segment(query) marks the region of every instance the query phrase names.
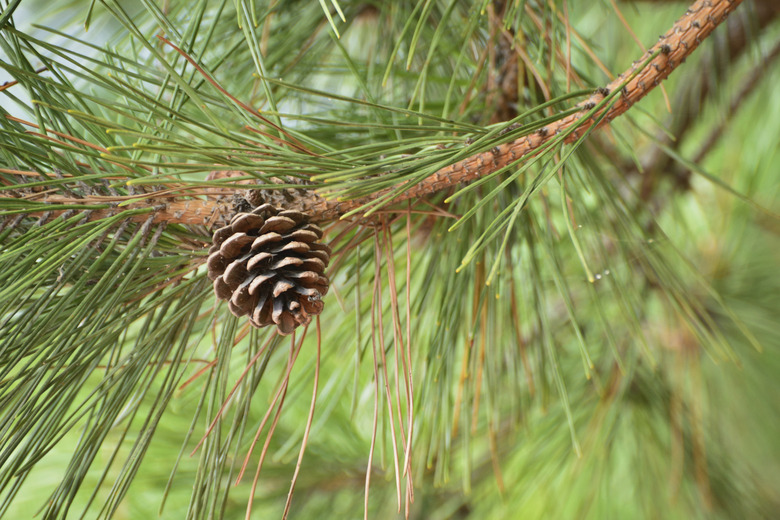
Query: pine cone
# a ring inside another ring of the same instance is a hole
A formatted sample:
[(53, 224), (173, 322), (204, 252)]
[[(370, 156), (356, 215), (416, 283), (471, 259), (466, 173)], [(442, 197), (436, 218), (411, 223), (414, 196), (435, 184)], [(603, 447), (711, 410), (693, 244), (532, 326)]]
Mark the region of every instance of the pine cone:
[(214, 281), (214, 289), (217, 297), (228, 301), (230, 311), (238, 317), (248, 315), (252, 326), (259, 327), (275, 324), (282, 335), (290, 334), (299, 325), (309, 324), (312, 315), (319, 315), (323, 309), (322, 297), (327, 293), (329, 282), (324, 273), (331, 252), (329, 247), (318, 242), (323, 233), (319, 227), (308, 222), (307, 215), (297, 211), (278, 209), (269, 204), (263, 204), (250, 212), (236, 214), (229, 225), (219, 229), (214, 234), (208, 262), (208, 277)]

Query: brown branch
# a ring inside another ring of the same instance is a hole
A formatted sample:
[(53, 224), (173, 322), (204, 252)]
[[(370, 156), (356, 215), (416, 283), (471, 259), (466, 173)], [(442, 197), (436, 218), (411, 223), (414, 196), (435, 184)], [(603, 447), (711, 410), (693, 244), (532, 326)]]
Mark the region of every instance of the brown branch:
[[(687, 186), (687, 177), (691, 172), (685, 172), (675, 165), (676, 160), (665, 151), (664, 146), (679, 150), (688, 131), (698, 120), (698, 116), (705, 101), (710, 97), (717, 81), (725, 81), (725, 78), (711, 79), (709, 75), (701, 75), (679, 89), (674, 104), (678, 108), (670, 118), (666, 129), (655, 136), (660, 146), (654, 146), (643, 158), (639, 169), (633, 162), (625, 164), (622, 170), (629, 176), (642, 173), (641, 198), (646, 201), (652, 196), (660, 178), (665, 176), (679, 179), (679, 186)], [(724, 70), (723, 66), (718, 63), (722, 60), (734, 62), (749, 48), (748, 44), (780, 16), (780, 3), (776, 0), (757, 0), (746, 6), (746, 10), (728, 20), (727, 27), (727, 37), (725, 47), (718, 49), (718, 54), (705, 56), (700, 65), (701, 70)]]
[[(1, 84), (0, 85), (0, 92), (1, 92), (9, 88), (18, 84), (19, 82), (16, 80), (9, 80), (11, 81), (6, 81)], [(34, 71), (36, 74), (40, 74), (48, 70), (48, 67), (44, 66), (39, 68)]]
[[(391, 204), (422, 197), (441, 190), (478, 179), (534, 154), (561, 134), (577, 126), (564, 142), (573, 142), (593, 127), (601, 127), (622, 114), (651, 91), (691, 54), (699, 45), (743, 0), (696, 0), (673, 26), (648, 52), (646, 56), (635, 62), (627, 71), (579, 105), (583, 110), (549, 125), (535, 133), (501, 145), (489, 151), (477, 154), (441, 169), (386, 203)], [(219, 225), (234, 212), (231, 202), (224, 199), (173, 200), (167, 199), (151, 199), (125, 206), (130, 209), (160, 205), (154, 216), (154, 222)], [(334, 220), (388, 195), (395, 187), (360, 198), (346, 201), (329, 200), (308, 190), (302, 192), (302, 196), (289, 202), (286, 206), (306, 212), (314, 222), (325, 222)], [(607, 95), (622, 86), (630, 78), (616, 102), (604, 113), (594, 116), (588, 112)], [(117, 209), (93, 211), (93, 218), (115, 213)], [(59, 202), (57, 197), (51, 196), (44, 200), (55, 205)], [(656, 56), (642, 68), (648, 57)], [(146, 220), (147, 215), (139, 215), (138, 220)]]
[[(221, 226), (227, 222), (235, 212), (233, 202), (228, 198), (212, 199), (200, 199), (174, 200), (169, 196), (164, 198), (153, 196), (140, 201), (121, 206), (114, 205), (110, 208), (90, 210), (89, 220), (96, 220), (117, 215), (125, 211), (155, 207), (153, 224), (163, 222), (190, 225), (204, 225), (208, 227)], [(56, 205), (85, 204), (84, 200), (58, 195), (49, 195), (42, 199), (53, 207), (45, 213), (51, 212), (52, 217), (67, 211), (56, 209)], [(129, 216), (130, 221), (139, 222), (146, 222), (149, 217), (149, 213)], [(108, 202), (110, 198), (104, 196), (104, 200), (92, 202), (99, 204)], [(40, 216), (45, 212), (30, 212), (30, 216)], [(124, 197), (116, 197), (117, 202)]]
[[(635, 103), (645, 96), (687, 58), (710, 33), (740, 4), (743, 0), (697, 0), (674, 25), (647, 53), (651, 55), (662, 49), (669, 52), (662, 52), (630, 81), (623, 90), (622, 96), (608, 111), (597, 126), (603, 126), (626, 111)], [(573, 142), (595, 124), (595, 120), (581, 121), (586, 116), (584, 111), (567, 117), (549, 125), (539, 132), (499, 146), (493, 150), (475, 155), (440, 170), (396, 197), (390, 202), (395, 203), (424, 196), (455, 185), (476, 180), (534, 153), (561, 133), (576, 125), (580, 125), (565, 141)], [(361, 207), (386, 195), (391, 190), (383, 190), (363, 198), (347, 201), (331, 201), (320, 198), (312, 201), (303, 201), (302, 208), (315, 220), (329, 221)], [(635, 61), (629, 69), (582, 104), (584, 108), (601, 101), (604, 94), (620, 87), (625, 79), (636, 73), (638, 67), (646, 60)]]

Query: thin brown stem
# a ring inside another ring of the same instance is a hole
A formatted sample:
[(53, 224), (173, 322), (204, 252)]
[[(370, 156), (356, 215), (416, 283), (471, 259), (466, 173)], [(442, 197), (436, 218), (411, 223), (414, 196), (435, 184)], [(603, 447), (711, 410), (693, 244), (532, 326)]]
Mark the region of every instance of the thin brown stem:
[(727, 125), (742, 105), (745, 100), (749, 98), (752, 93), (770, 69), (770, 64), (780, 57), (780, 42), (778, 42), (769, 53), (765, 56), (760, 65), (756, 66), (753, 70), (742, 83), (738, 92), (733, 98), (730, 104), (727, 112), (723, 115), (723, 119), (719, 125), (711, 131), (693, 158), (693, 163), (698, 163), (704, 159), (723, 135), (727, 127)]

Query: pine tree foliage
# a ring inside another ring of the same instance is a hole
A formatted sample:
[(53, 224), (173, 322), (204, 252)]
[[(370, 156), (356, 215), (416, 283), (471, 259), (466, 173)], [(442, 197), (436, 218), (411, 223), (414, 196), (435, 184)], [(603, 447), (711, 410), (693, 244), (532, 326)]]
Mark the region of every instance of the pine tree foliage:
[[(621, 88), (586, 101), (637, 58), (642, 65), (660, 55), (644, 50), (685, 11), (679, 3), (617, 2), (405, 0), (395, 2), (218, 0), (9, 2), (0, 8), (0, 296), (0, 516), (55, 518), (263, 518), (269, 517), (418, 518), (768, 518), (780, 507), (777, 376), (780, 361), (777, 166), (780, 156), (778, 10), (773, 0), (746, 2), (655, 92), (600, 130), (579, 121), (559, 137), (544, 130), (589, 109), (595, 118), (620, 101)], [(332, 253), (324, 313), (288, 337), (235, 317), (215, 294), (206, 266), (213, 231), (258, 199), (298, 210), (326, 205), (338, 214), (320, 221)], [(535, 153), (462, 184), (437, 186), (420, 196), (406, 197), (435, 174), (470, 157), (497, 155), (506, 143), (541, 135), (545, 140)]]

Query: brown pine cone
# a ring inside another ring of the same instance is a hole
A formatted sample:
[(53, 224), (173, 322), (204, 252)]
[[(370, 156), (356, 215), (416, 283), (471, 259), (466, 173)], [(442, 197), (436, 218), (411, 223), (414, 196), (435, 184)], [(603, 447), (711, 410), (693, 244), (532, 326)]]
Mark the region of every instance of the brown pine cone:
[(217, 297), (228, 301), (230, 311), (238, 317), (248, 315), (252, 326), (259, 327), (275, 324), (280, 334), (288, 335), (299, 325), (307, 325), (313, 316), (321, 313), (323, 309), (322, 297), (327, 293), (329, 282), (324, 272), (328, 264), (331, 251), (329, 247), (318, 242), (323, 233), (319, 227), (308, 222), (307, 216), (299, 211), (277, 209), (269, 204), (263, 204), (250, 212), (236, 214), (229, 225), (215, 231), (208, 261), (208, 277), (214, 281), (214, 289)]

